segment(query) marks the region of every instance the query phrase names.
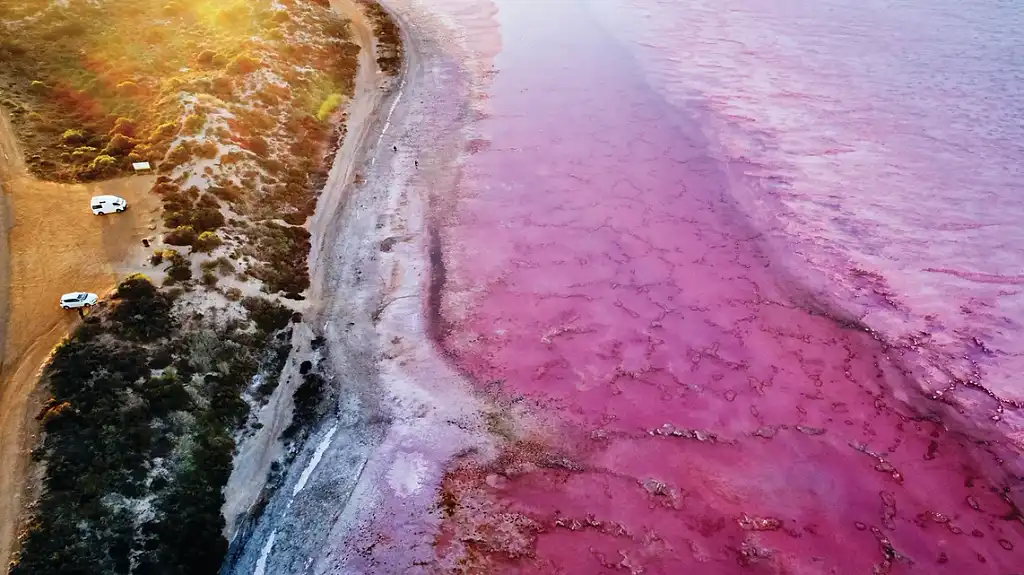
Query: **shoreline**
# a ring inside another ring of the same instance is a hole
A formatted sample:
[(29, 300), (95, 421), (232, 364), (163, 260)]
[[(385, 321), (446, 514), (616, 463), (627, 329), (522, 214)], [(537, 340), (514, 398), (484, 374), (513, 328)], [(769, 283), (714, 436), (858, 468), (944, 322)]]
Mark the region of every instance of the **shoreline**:
[[(353, 179), (358, 157), (355, 152), (364, 142), (384, 101), (379, 88), (379, 72), (374, 56), (373, 33), (352, 0), (332, 0), (331, 9), (352, 21), (352, 36), (361, 48), (354, 95), (347, 108), (348, 115), (330, 174), (317, 203), (317, 209), (307, 224), (311, 234), (310, 265), (311, 287), (308, 299), (310, 305), (303, 326), (308, 326), (299, 337), (306, 347), (314, 337), (315, 326), (325, 304), (324, 295), (317, 292), (318, 281), (314, 256), (319, 250), (324, 228), (332, 224), (344, 206), (343, 187)], [(240, 443), (229, 481), (225, 489), (225, 502), (222, 509), (226, 520), (226, 536), (233, 548), (239, 532), (243, 533), (253, 521), (252, 512), (265, 501), (268, 484), (267, 477), (272, 465), (283, 454), (281, 434), (289, 423), (293, 412), (292, 398), (293, 386), (285, 384), (290, 374), (282, 374), (280, 385), (268, 404), (261, 408), (257, 417), (264, 427)], [(338, 189), (338, 193), (328, 193), (333, 189)]]
[[(436, 494), (446, 470), (445, 464), (460, 453), (475, 452), (485, 457), (498, 453), (487, 424), (490, 401), (444, 361), (431, 334), (436, 324), (431, 320), (439, 239), (433, 218), (435, 191), (456, 189), (470, 111), (470, 74), (450, 55), (452, 45), (418, 34), (401, 7), (383, 3), (398, 25), (403, 43), (404, 64), (396, 88), (381, 101), (381, 110), (364, 142), (358, 157), (337, 159), (313, 220), (322, 234), (314, 233), (310, 264), (314, 293), (321, 304), (314, 329), (325, 338), (332, 383), (340, 392), (335, 413), (320, 420), (244, 542), (239, 541), (221, 573), (258, 574), (344, 568), (356, 572), (391, 571), (433, 558), (432, 542), (423, 538), (423, 530), (436, 528)], [(385, 532), (391, 539), (412, 542), (410, 547), (380, 549), (370, 558), (363, 550), (377, 545)], [(361, 178), (345, 181), (346, 162), (352, 162)], [(440, 98), (448, 105), (436, 107)]]

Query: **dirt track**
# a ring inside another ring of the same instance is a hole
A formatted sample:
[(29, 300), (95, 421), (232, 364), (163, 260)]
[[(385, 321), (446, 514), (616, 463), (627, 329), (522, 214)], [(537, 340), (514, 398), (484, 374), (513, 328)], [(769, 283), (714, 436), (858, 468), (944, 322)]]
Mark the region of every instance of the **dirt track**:
[[(132, 177), (95, 184), (73, 185), (43, 182), (29, 176), (5, 112), (0, 112), (0, 186), (4, 195), (0, 207), (0, 222), (4, 222), (6, 233), (0, 234), (0, 342), (3, 351), (0, 361), (0, 556), (6, 560), (13, 548), (19, 517), (24, 506), (28, 455), (35, 438), (37, 406), (44, 397), (36, 385), (40, 366), (77, 320), (77, 313), (62, 311), (56, 303), (63, 292), (82, 290), (105, 295), (119, 278), (130, 271), (145, 271), (146, 250), (141, 247), (141, 239), (154, 233), (149, 226), (158, 222), (159, 200), (149, 192), (154, 177)], [(99, 194), (115, 194), (127, 199), (130, 207), (123, 215), (94, 217), (88, 209), (88, 197)]]

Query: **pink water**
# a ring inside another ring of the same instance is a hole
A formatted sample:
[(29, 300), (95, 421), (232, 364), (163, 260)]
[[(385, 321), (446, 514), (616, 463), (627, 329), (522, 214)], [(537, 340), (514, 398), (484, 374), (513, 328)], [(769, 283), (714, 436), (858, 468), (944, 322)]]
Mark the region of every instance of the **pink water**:
[(442, 230), (446, 275), (441, 304), (441, 347), (481, 386), (528, 407), (543, 424), (489, 467), (456, 462), (445, 484), (456, 500), (437, 544), (439, 556), (472, 572), (573, 573), (1010, 573), (1024, 569), (1024, 529), (1019, 511), (1021, 421), (1024, 301), (1024, 198), (1019, 194), (1024, 137), (1024, 50), (1014, 35), (1024, 27), (1024, 10), (1012, 3), (850, 1), (658, 0), (445, 0), (429, 5), (481, 55), (476, 68), (492, 66), (475, 104), (487, 114), (471, 126), (477, 137), (463, 166), (456, 207)]

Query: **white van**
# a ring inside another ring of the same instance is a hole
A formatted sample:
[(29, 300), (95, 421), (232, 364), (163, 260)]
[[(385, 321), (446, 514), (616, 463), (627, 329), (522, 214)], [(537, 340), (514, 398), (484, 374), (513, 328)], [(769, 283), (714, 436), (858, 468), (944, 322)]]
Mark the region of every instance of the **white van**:
[(122, 212), (127, 208), (127, 202), (122, 198), (111, 195), (92, 196), (91, 205), (92, 212), (96, 215), (106, 215), (106, 214)]

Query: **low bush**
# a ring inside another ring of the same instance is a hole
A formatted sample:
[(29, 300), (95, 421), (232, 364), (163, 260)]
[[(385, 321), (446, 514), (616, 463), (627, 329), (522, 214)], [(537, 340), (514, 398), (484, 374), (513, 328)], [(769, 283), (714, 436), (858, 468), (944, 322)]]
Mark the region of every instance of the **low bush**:
[(82, 130), (78, 129), (68, 129), (61, 135), (61, 140), (65, 145), (72, 146), (76, 146), (80, 145), (86, 141), (86, 137)]
[(286, 439), (302, 439), (307, 434), (310, 427), (319, 417), (321, 408), (327, 389), (325, 380), (318, 373), (307, 373), (302, 375), (303, 381), (293, 394), (293, 413), (291, 425), (282, 432), (282, 437)]
[(208, 253), (212, 251), (223, 244), (223, 240), (214, 232), (208, 231), (203, 231), (197, 238), (193, 246), (196, 252), (204, 253)]
[(120, 117), (115, 120), (114, 126), (107, 135), (113, 137), (117, 135), (122, 135), (133, 139), (136, 135), (137, 125), (133, 120), (124, 117)]
[(225, 224), (225, 219), (222, 213), (216, 208), (204, 207), (195, 211), (191, 217), (191, 226), (196, 230), (200, 232), (217, 230)]
[(249, 271), (251, 275), (264, 282), (266, 290), (271, 293), (277, 292), (296, 293), (301, 292), (309, 287), (309, 278), (306, 257), (310, 249), (309, 232), (302, 227), (294, 226), (284, 226), (271, 222), (264, 222), (245, 231), (254, 244), (243, 248), (244, 253), (257, 257), (262, 263)]
[(193, 273), (190, 266), (186, 265), (171, 265), (167, 270), (167, 277), (171, 280), (170, 284), (191, 280)]
[(124, 156), (129, 154), (135, 147), (139, 143), (135, 140), (122, 134), (116, 134), (111, 139), (103, 151), (104, 154), (115, 156)]
[(241, 304), (249, 313), (251, 318), (259, 329), (265, 333), (271, 333), (287, 326), (292, 312), (286, 307), (277, 302), (261, 297), (247, 296), (241, 300)]
[(212, 66), (215, 58), (219, 55), (215, 51), (207, 49), (202, 51), (196, 55), (196, 63), (202, 66)]
[(218, 272), (223, 275), (229, 274), (234, 271), (235, 267), (227, 257), (222, 256), (212, 260), (201, 262), (200, 267), (203, 272)]
[(229, 74), (236, 75), (244, 75), (253, 72), (261, 66), (260, 61), (246, 54), (239, 54), (228, 63), (225, 69)]
[(197, 144), (193, 148), (193, 154), (197, 157), (203, 159), (212, 159), (216, 158), (219, 152), (218, 146), (212, 141), (207, 140)]
[(180, 225), (164, 235), (164, 242), (169, 245), (178, 246), (191, 246), (195, 244), (198, 236), (192, 226), (188, 225)]
[(173, 122), (169, 122), (161, 124), (152, 130), (149, 136), (149, 142), (152, 144), (165, 143), (171, 141), (177, 134), (179, 130), (177, 123)]
[(135, 81), (125, 81), (117, 84), (116, 89), (118, 94), (124, 97), (130, 97), (138, 95), (143, 90)]
[(199, 134), (206, 122), (205, 114), (194, 113), (185, 117), (182, 130), (186, 135), (195, 135)]
[(336, 111), (343, 101), (343, 97), (341, 94), (331, 93), (320, 105), (317, 112), (317, 119), (323, 121)]
[(115, 174), (119, 171), (119, 164), (117, 159), (109, 155), (102, 154), (95, 157), (89, 165), (88, 171), (82, 174), (88, 174), (89, 179), (100, 179), (109, 177)]

